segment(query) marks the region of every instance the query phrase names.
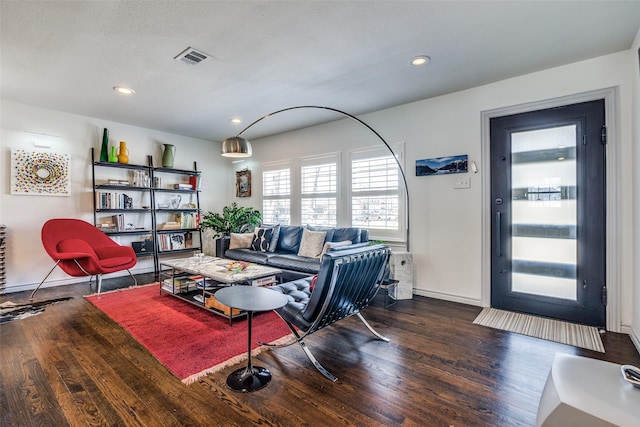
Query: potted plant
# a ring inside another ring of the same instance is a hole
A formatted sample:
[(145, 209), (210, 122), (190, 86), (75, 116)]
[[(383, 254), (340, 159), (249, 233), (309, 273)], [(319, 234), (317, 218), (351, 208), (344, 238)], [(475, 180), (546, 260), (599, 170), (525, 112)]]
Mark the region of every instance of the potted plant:
[[(254, 227), (259, 225), (262, 220), (262, 214), (257, 210), (250, 207), (240, 207), (235, 202), (230, 205), (224, 207), (222, 213), (214, 212), (207, 212), (203, 214), (201, 225), (202, 230), (211, 229), (213, 232), (213, 238), (216, 239), (223, 236), (228, 236), (232, 233), (242, 233), (252, 231)], [(219, 255), (218, 249), (218, 245), (216, 245), (216, 250)]]

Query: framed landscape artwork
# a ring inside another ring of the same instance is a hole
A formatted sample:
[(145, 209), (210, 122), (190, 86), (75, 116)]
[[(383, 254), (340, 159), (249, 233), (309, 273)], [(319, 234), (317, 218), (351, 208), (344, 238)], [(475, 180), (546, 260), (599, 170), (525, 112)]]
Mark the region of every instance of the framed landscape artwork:
[(458, 173), (468, 173), (468, 155), (458, 155), (456, 156), (451, 156), (427, 159), (416, 160), (416, 176), (435, 175), (440, 175)]

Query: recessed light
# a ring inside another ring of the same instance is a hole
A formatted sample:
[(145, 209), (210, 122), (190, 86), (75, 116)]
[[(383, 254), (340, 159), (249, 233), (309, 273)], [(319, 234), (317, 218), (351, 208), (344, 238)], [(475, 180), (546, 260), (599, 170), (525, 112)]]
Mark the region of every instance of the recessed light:
[(410, 64), (414, 66), (421, 66), (426, 65), (430, 62), (431, 58), (429, 56), (425, 55), (414, 56), (410, 61)]
[(230, 122), (234, 124), (238, 124), (242, 123), (242, 119), (235, 117), (234, 117), (230, 119)]
[(135, 90), (122, 86), (114, 86), (113, 89), (117, 92), (121, 94), (127, 95), (131, 95), (135, 94)]

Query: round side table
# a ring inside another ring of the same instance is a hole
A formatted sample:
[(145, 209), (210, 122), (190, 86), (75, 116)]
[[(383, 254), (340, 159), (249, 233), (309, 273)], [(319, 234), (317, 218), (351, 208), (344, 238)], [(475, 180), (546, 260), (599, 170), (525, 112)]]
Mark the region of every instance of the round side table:
[(265, 288), (249, 286), (231, 286), (220, 290), (215, 293), (215, 298), (224, 305), (246, 311), (248, 320), (248, 349), (247, 366), (236, 370), (229, 375), (227, 379), (227, 384), (230, 389), (240, 392), (251, 392), (265, 387), (271, 380), (272, 376), (270, 371), (266, 368), (252, 365), (251, 351), (252, 331), (252, 321), (254, 312), (267, 311), (274, 310), (287, 304), (288, 300), (286, 296), (277, 292)]

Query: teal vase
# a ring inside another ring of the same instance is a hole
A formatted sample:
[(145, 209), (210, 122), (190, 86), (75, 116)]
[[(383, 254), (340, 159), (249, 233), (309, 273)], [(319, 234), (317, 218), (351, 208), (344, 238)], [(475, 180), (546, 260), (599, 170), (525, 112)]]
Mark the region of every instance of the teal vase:
[(107, 162), (109, 161), (108, 138), (108, 129), (104, 127), (100, 157), (100, 161), (103, 162)]

